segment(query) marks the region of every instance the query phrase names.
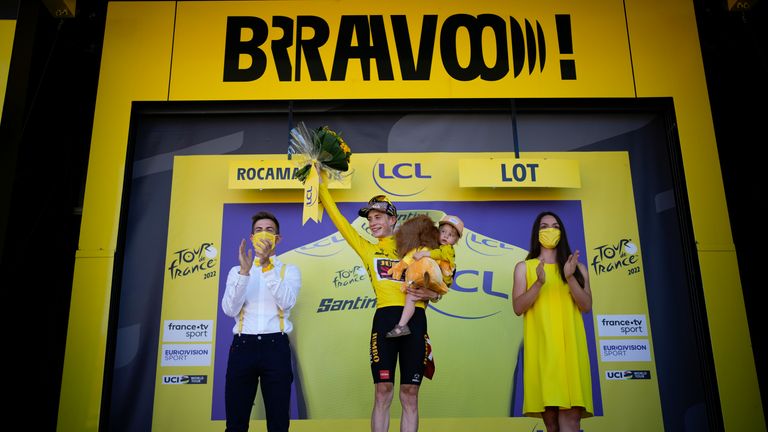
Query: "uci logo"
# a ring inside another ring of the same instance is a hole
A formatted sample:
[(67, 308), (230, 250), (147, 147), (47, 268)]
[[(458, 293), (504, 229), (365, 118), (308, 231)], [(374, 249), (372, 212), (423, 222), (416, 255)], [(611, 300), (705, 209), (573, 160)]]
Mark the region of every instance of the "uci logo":
[(163, 378), (163, 384), (186, 384), (190, 381), (188, 376), (180, 375), (165, 375), (161, 378)]
[[(455, 302), (451, 301), (451, 307), (447, 306), (447, 299), (442, 303), (429, 303), (428, 307), (444, 315), (454, 318), (471, 320), (488, 318), (501, 312), (497, 308), (499, 303), (490, 299), (500, 299), (503, 303), (509, 299), (509, 295), (502, 291), (494, 291), (494, 272), (489, 270), (476, 270), (467, 269), (457, 271), (454, 278), (454, 282), (451, 287), (451, 296), (461, 296), (460, 302), (457, 297)], [(495, 285), (503, 285), (500, 281)], [(494, 310), (488, 311), (489, 306)]]
[(633, 375), (631, 371), (608, 370), (610, 371), (606, 371), (606, 380), (624, 380), (631, 379)]
[(426, 190), (425, 181), (419, 181), (419, 179), (432, 179), (431, 175), (427, 174), (420, 162), (412, 163), (408, 162), (394, 163), (387, 163), (378, 161), (373, 165), (372, 176), (375, 183), (380, 189), (390, 195), (403, 197), (416, 195)]
[(489, 256), (499, 256), (507, 254), (514, 251), (515, 247), (509, 244), (475, 233), (471, 233), (465, 237), (465, 243), (469, 249), (482, 255)]
[(341, 251), (341, 247), (345, 241), (338, 233), (321, 239), (315, 242), (307, 244), (296, 249), (296, 252), (304, 255), (316, 257), (328, 257), (337, 254)]

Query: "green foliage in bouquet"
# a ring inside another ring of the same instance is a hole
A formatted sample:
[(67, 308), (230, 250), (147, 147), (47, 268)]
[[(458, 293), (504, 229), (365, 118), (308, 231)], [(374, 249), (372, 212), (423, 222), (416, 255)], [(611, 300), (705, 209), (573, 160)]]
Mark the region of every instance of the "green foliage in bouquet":
[(320, 169), (328, 172), (331, 177), (340, 177), (341, 173), (349, 170), (350, 157), (352, 153), (350, 148), (339, 134), (325, 126), (316, 129), (309, 132), (304, 124), (300, 123), (297, 127), (291, 130), (291, 151), (304, 157), (303, 166), (297, 171), (297, 177), (303, 184), (306, 180), (315, 161), (320, 163)]

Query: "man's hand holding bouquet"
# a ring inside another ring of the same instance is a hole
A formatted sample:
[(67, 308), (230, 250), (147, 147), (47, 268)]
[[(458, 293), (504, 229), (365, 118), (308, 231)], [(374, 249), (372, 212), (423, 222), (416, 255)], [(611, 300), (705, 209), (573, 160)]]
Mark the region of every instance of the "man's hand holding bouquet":
[(352, 151), (339, 134), (325, 126), (310, 131), (301, 121), (290, 133), (291, 137), (290, 141), (289, 152), (298, 162), (300, 166), (296, 178), (304, 184), (304, 210), (302, 224), (311, 219), (320, 222), (322, 215), (322, 207), (319, 202), (318, 197), (320, 180), (316, 167), (330, 179), (339, 180), (349, 174), (349, 165)]

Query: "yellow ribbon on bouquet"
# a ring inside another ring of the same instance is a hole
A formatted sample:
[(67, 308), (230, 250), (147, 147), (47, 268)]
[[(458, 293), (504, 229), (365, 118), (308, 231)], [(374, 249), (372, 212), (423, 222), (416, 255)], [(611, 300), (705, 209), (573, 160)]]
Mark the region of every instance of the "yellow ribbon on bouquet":
[(306, 221), (311, 219), (318, 223), (322, 221), (323, 208), (320, 202), (319, 197), (320, 178), (317, 173), (317, 169), (311, 168), (304, 184), (303, 214), (302, 221), (303, 226), (306, 222)]
[(299, 168), (295, 177), (304, 184), (303, 209), (302, 226), (309, 218), (320, 223), (323, 210), (319, 200), (319, 193), (320, 179), (318, 169), (324, 173), (324, 180), (330, 178), (340, 180), (348, 175), (351, 150), (338, 133), (331, 130), (326, 126), (311, 131), (301, 121), (290, 133), (289, 158), (295, 155), (299, 162)]

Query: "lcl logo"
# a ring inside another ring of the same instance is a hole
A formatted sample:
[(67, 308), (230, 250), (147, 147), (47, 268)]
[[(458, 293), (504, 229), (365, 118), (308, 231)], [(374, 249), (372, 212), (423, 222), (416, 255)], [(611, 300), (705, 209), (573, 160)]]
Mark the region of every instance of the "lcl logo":
[(515, 247), (514, 246), (497, 240), (474, 233), (471, 233), (465, 237), (465, 242), (469, 249), (482, 255), (491, 256), (498, 256), (508, 254), (515, 251)]
[(306, 189), (305, 194), (305, 206), (310, 206), (314, 205), (317, 199), (317, 197), (313, 187), (310, 187)]
[(395, 196), (411, 196), (416, 195), (426, 190), (426, 186), (414, 191), (408, 191), (407, 189), (419, 188), (424, 182), (418, 182), (414, 183), (413, 180), (420, 179), (430, 179), (433, 177), (427, 173), (420, 162), (404, 162), (392, 164), (377, 161), (372, 170), (372, 176), (377, 187), (388, 194)]
[(455, 310), (448, 311), (443, 304), (436, 305), (431, 303), (426, 306), (443, 315), (453, 318), (471, 320), (483, 319), (494, 316), (501, 312), (500, 310), (481, 312), (477, 308), (483, 309), (489, 306), (494, 309), (497, 307), (498, 303), (494, 302), (492, 303), (487, 301), (488, 297), (483, 297), (484, 300), (478, 301), (475, 293), (484, 296), (489, 296), (506, 301), (510, 297), (507, 293), (500, 291), (494, 291), (494, 285), (500, 289), (499, 285), (503, 285), (503, 279), (497, 275), (497, 284), (494, 284), (494, 272), (489, 270), (478, 270), (467, 269), (457, 271), (452, 285), (450, 290), (457, 291), (453, 295), (463, 295), (459, 293), (467, 293), (474, 298), (474, 302), (465, 297), (458, 309), (463, 310), (462, 314)]
[(318, 257), (328, 257), (337, 254), (341, 251), (341, 247), (346, 241), (337, 233), (314, 242), (304, 245), (294, 250), (297, 252), (304, 255)]

